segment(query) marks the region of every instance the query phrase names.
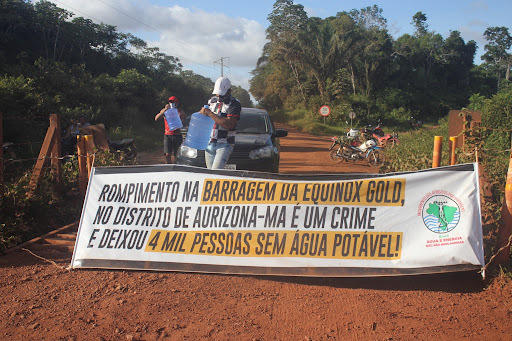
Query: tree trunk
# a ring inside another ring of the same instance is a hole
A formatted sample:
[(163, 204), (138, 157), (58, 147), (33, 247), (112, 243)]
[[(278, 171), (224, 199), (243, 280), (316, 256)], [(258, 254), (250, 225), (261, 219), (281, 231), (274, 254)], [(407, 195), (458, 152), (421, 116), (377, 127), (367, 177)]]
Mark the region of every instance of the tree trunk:
[(319, 75), (315, 72), (313, 72), (313, 74), (317, 82), (318, 87), (320, 94), (321, 99), (325, 102), (326, 100), (324, 85), (322, 81), (320, 79)]
[(368, 98), (370, 94), (370, 85), (371, 83), (369, 77), (369, 69), (370, 67), (366, 61), (365, 64), (365, 76), (366, 86), (365, 93)]
[(53, 60), (56, 61), (57, 55), (57, 44), (59, 36), (60, 30), (60, 22), (57, 26), (57, 32), (56, 32), (54, 44), (53, 49)]
[(508, 63), (507, 64), (505, 79), (508, 81), (509, 81), (510, 75), (510, 70), (511, 66), (512, 66), (510, 62)]
[(296, 80), (301, 94), (303, 99), (305, 105), (307, 103), (305, 95), (302, 84), (301, 83), (299, 78), (298, 73), (292, 62), (290, 60), (289, 64), (292, 71), (294, 75)]
[[(58, 61), (61, 61), (64, 53), (66, 49), (66, 44), (64, 43), (63, 42), (61, 50), (58, 57)], [(69, 50), (68, 54), (71, 55), (73, 50), (73, 46), (71, 44)]]
[(49, 55), (48, 46), (47, 47), (48, 42), (46, 30), (43, 26), (42, 28), (42, 31), (43, 43), (45, 54), (46, 59), (49, 59)]
[(354, 95), (356, 94), (355, 77), (354, 71), (352, 66), (350, 63), (349, 67), (350, 67), (351, 76), (351, 80), (353, 92), (353, 96)]

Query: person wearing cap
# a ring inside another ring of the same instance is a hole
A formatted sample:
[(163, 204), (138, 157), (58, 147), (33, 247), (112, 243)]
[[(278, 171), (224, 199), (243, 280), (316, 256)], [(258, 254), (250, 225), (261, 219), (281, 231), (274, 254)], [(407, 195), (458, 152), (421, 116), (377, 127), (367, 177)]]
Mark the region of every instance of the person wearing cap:
[(185, 117), (184, 112), (179, 107), (179, 101), (177, 97), (171, 96), (168, 100), (168, 102), (154, 118), (156, 121), (162, 117), (164, 118), (164, 155), (168, 164), (175, 164), (177, 153), (182, 143), (183, 139), (180, 128), (183, 126), (182, 121)]
[(234, 148), (236, 130), (236, 126), (240, 118), (241, 108), (240, 102), (235, 98), (231, 96), (231, 83), (229, 79), (225, 77), (219, 77), (216, 81), (212, 94), (214, 95), (208, 102), (209, 109), (205, 107), (201, 108), (200, 113), (213, 119), (215, 123), (210, 137), (210, 141), (205, 151), (205, 159), (207, 168), (212, 169), (224, 169), (225, 166)]

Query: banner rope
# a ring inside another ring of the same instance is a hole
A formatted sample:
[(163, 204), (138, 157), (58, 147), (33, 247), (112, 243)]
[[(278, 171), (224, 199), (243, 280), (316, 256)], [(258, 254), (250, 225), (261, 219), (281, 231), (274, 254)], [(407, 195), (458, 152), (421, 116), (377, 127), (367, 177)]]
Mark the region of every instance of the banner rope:
[(38, 141), (30, 142), (31, 141), (21, 142), (11, 143), (8, 141), (4, 141), (3, 146), (4, 147), (8, 148), (10, 147), (22, 145), (39, 145), (43, 143), (42, 141)]
[(512, 234), (509, 236), (508, 243), (499, 249), (493, 254), (489, 260), (480, 271), (479, 273), (485, 273), (485, 271), (490, 265), (498, 255), (499, 253), (505, 249), (510, 248), (512, 245)]
[[(40, 158), (34, 158), (18, 159), (6, 158), (0, 157), (2, 160), (10, 162), (17, 162), (34, 161), (48, 159), (53, 159), (62, 160), (76, 156), (79, 157), (87, 157), (87, 155), (75, 154), (70, 154), (59, 157), (55, 157), (47, 156)], [(95, 157), (96, 153), (92, 153), (88, 155), (91, 156)]]
[(47, 259), (36, 254), (30, 250), (25, 248), (21, 248), (21, 250), (25, 251), (37, 258), (49, 263), (53, 264), (54, 266), (58, 268), (67, 271), (71, 271), (67, 268), (59, 265), (54, 261), (49, 259)]

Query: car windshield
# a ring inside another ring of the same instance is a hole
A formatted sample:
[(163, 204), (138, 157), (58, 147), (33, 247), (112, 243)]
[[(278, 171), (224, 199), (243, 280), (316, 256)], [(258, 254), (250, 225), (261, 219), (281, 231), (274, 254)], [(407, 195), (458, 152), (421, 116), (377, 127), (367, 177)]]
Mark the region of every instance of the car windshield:
[(266, 123), (265, 116), (260, 113), (248, 113), (242, 111), (239, 121), (236, 128), (237, 133), (261, 134), (270, 133)]

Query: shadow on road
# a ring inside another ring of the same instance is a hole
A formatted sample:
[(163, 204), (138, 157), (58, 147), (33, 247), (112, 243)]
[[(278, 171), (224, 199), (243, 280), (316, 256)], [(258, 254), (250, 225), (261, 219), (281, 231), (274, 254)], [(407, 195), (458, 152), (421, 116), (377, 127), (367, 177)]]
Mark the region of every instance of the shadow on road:
[(408, 276), (382, 277), (337, 278), (297, 277), (286, 277), (276, 276), (272, 277), (262, 276), (256, 276), (260, 279), (286, 283), (293, 283), (314, 286), (327, 286), (337, 288), (358, 288), (389, 291), (387, 290), (404, 291), (429, 291), (453, 293), (469, 293), (482, 291), (485, 287), (485, 283), (480, 274), (473, 272), (457, 272), (453, 273)]

